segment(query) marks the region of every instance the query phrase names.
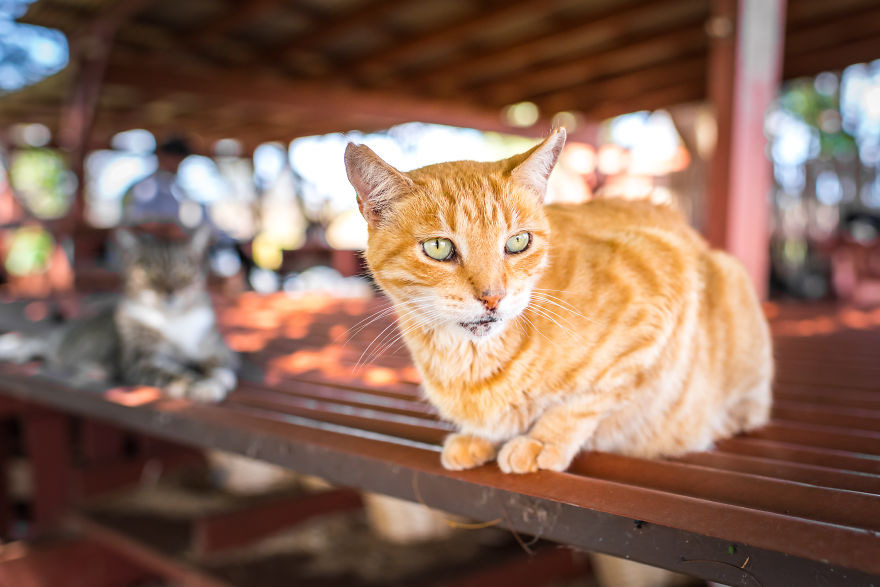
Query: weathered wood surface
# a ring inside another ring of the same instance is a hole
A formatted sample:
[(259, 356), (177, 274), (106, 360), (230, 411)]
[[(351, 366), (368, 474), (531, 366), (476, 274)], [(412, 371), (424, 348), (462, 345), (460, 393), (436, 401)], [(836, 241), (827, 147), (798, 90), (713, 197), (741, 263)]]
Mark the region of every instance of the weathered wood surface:
[(768, 306), (775, 336), (778, 371), (773, 422), (761, 431), (721, 442), (714, 450), (671, 460), (649, 461), (597, 453), (580, 455), (569, 472), (513, 476), (500, 474), (495, 464), (464, 472), (443, 471), (438, 458), (439, 444), (449, 428), (420, 397), (417, 373), (399, 344), (372, 359), (370, 349), (389, 343), (395, 332), (388, 315), (378, 316), (359, 331), (353, 326), (387, 307), (384, 301), (335, 301), (247, 295), (217, 305), (229, 343), (249, 356), (241, 387), (220, 406), (203, 406), (162, 398), (153, 388), (72, 390), (61, 377), (37, 373), (35, 367), (0, 366), (0, 392), (189, 444), (224, 449), (270, 461), (344, 485), (390, 494), (575, 546), (619, 555), (733, 585), (770, 584), (869, 584), (880, 575), (880, 352), (880, 310), (822, 307)]

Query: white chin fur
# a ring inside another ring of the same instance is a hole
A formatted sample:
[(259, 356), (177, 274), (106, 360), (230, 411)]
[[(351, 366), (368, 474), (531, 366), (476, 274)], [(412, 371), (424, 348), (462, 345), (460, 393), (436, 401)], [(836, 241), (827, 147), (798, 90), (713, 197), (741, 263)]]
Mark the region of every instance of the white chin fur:
[(499, 320), (494, 322), (483, 324), (466, 324), (455, 323), (454, 328), (458, 334), (468, 340), (473, 341), (484, 341), (494, 337), (502, 333), (505, 329), (507, 325), (508, 320)]

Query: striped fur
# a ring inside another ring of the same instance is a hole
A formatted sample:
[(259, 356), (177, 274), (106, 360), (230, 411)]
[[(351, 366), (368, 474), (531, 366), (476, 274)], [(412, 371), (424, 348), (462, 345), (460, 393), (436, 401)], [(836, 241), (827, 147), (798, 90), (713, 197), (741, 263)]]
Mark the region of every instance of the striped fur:
[[(769, 414), (773, 366), (769, 331), (753, 289), (741, 265), (725, 253), (712, 250), (673, 210), (643, 202), (598, 199), (583, 205), (543, 205), (539, 174), (552, 168), (565, 134), (557, 131), (529, 153), (494, 163), (452, 162), (399, 173), (365, 147), (348, 146), (346, 163), (364, 210), (369, 207), (374, 182), (383, 186), (381, 217), (366, 215), (371, 228), (366, 259), (377, 281), (395, 303), (400, 330), (423, 377), (426, 395), (443, 416), (461, 429), (446, 440), (441, 460), (448, 469), (467, 469), (496, 458), (503, 471), (522, 473), (541, 469), (564, 470), (581, 448), (653, 457), (706, 449), (714, 440), (765, 424)], [(435, 261), (424, 254), (420, 242), (433, 237), (450, 238), (458, 252), (452, 261)], [(505, 240), (524, 230), (532, 234), (531, 245), (521, 254), (505, 254)], [(504, 296), (493, 311), (479, 298), (487, 291), (504, 291)], [(411, 183), (384, 176), (388, 169)], [(493, 318), (475, 330), (468, 325)], [(388, 185), (398, 186), (390, 196)]]

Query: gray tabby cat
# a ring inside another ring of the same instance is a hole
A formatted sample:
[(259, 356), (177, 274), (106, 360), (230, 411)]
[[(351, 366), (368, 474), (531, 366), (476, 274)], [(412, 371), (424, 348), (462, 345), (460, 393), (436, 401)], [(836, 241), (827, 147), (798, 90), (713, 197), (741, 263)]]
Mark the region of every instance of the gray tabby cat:
[(202, 228), (187, 242), (163, 241), (121, 229), (115, 234), (123, 253), (123, 295), (119, 300), (89, 317), (72, 321), (44, 338), (22, 336), (14, 333), (0, 336), (0, 359), (25, 361), (43, 357), (50, 367), (71, 371), (78, 377), (109, 379), (114, 378), (124, 383), (162, 387), (171, 397), (184, 397), (199, 401), (221, 401), (237, 384), (238, 356), (229, 349), (218, 330), (215, 316), (206, 287), (207, 279), (205, 257), (210, 237), (210, 229)]

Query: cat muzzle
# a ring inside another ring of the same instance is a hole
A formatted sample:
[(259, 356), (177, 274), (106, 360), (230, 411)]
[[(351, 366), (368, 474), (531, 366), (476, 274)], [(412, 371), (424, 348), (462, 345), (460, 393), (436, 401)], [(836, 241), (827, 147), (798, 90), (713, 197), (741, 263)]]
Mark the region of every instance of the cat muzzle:
[(479, 319), (479, 320), (468, 322), (459, 322), (458, 324), (462, 327), (470, 331), (474, 336), (483, 336), (489, 332), (493, 323), (501, 321), (499, 317), (490, 315)]

